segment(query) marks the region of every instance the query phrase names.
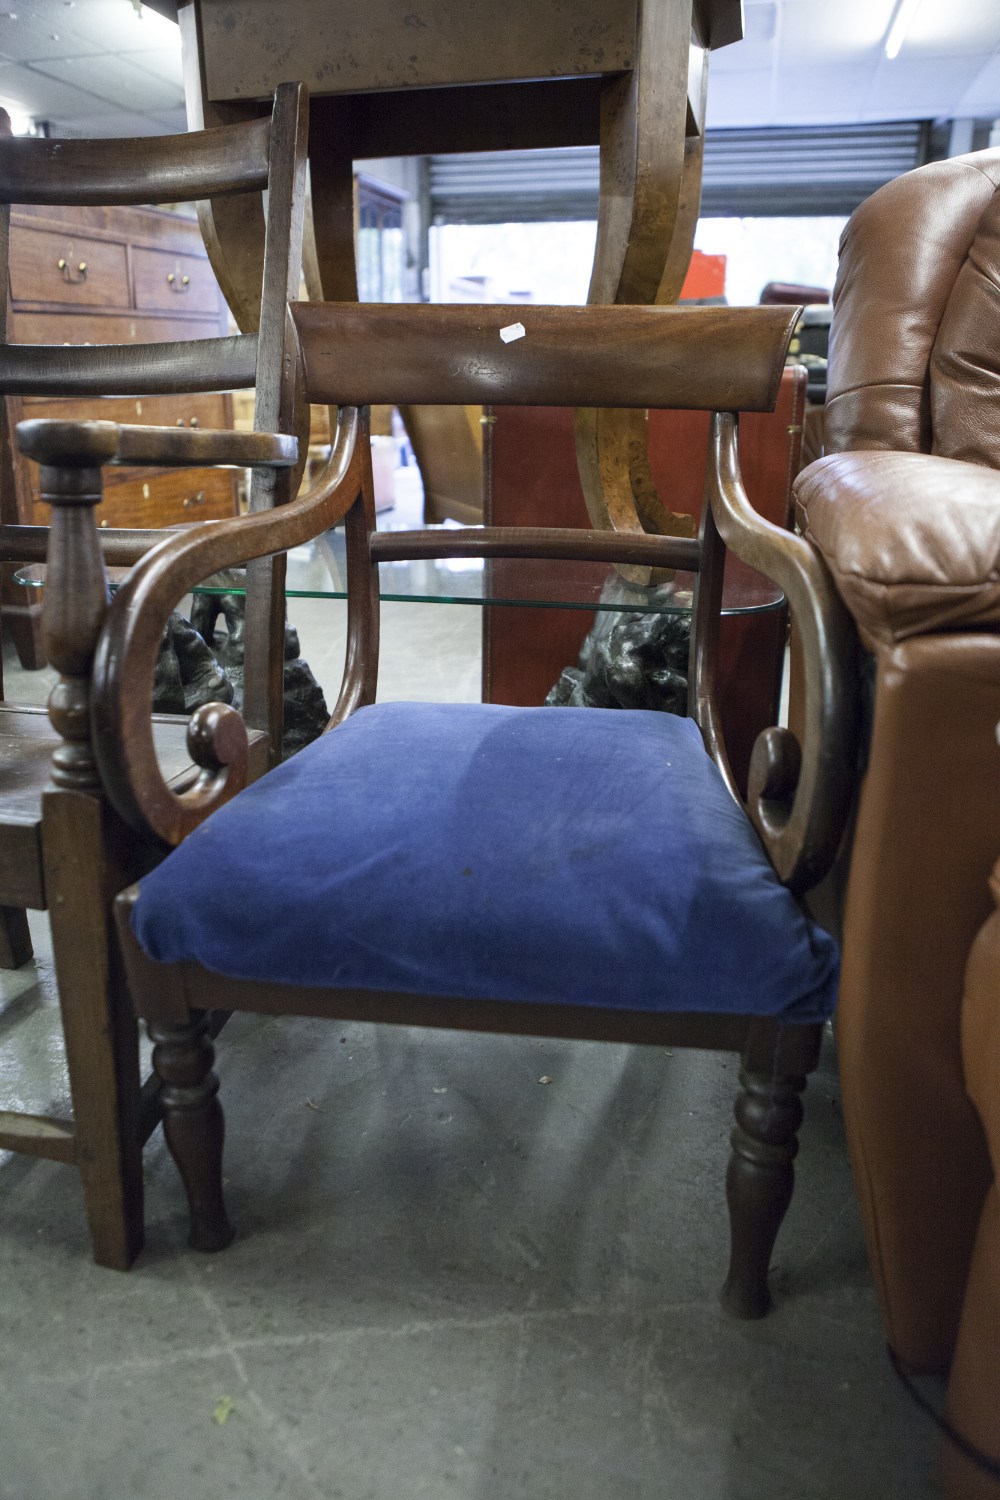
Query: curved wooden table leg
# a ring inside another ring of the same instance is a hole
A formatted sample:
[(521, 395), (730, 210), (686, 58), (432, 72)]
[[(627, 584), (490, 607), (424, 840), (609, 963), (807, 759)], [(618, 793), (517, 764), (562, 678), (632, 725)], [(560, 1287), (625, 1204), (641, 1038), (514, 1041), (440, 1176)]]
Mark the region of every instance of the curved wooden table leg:
[[(211, 199), (198, 204), (199, 225), (213, 271), (241, 332), (250, 333), (258, 331), (264, 256), (265, 225), (262, 193)], [(260, 116), (268, 107), (255, 104), (215, 103), (208, 98), (204, 75), (204, 54), (198, 31), (198, 19), (193, 5), (184, 5), (179, 10), (188, 130), (194, 131)]]
[[(285, 562), (283, 557), (256, 559), (249, 565), (245, 631), (244, 715), (248, 725), (268, 731), (270, 741), (269, 763), (280, 761), (284, 671), (285, 602), (284, 597)], [(259, 332), (266, 230), (263, 193), (253, 192), (198, 202), (199, 225), (214, 273), (241, 333)], [(270, 103), (218, 103), (208, 98), (199, 13), (193, 5), (182, 5), (179, 11), (188, 128), (196, 130), (270, 114)], [(259, 386), (255, 404), (256, 420), (283, 430), (294, 430), (300, 441), (300, 461), (293, 473), (270, 476), (259, 470), (251, 471), (250, 510), (266, 509), (293, 496), (304, 473), (308, 443), (308, 410), (292, 393), (291, 382), (284, 377), (271, 390), (272, 409), (262, 417)], [(283, 250), (295, 241), (289, 220)], [(295, 129), (289, 117), (274, 128)], [(298, 280), (298, 266), (290, 272), (295, 285)]]
[(305, 258), (309, 300), (358, 301), (356, 261), (353, 163), (351, 116), (352, 102), (350, 96), (312, 98), (311, 102), (309, 150), (313, 238), (307, 237), (309, 252)]
[[(309, 152), (310, 172), (310, 197), (306, 220), (303, 266), (307, 294), (310, 301), (358, 301), (355, 225), (354, 183), (350, 98), (320, 97), (311, 100)], [(337, 408), (328, 408), (328, 424), (331, 437), (337, 430)]]
[[(647, 3), (641, 7), (635, 66), (631, 73), (604, 84), (601, 111), (601, 184), (597, 244), (588, 301), (593, 304), (670, 302), (677, 299), (688, 266), (699, 208), (708, 55), (691, 0), (664, 6)], [(648, 465), (645, 411), (585, 411), (576, 414), (576, 445), (581, 481), (593, 525), (621, 531), (649, 530), (669, 535), (694, 535), (693, 518), (675, 514), (658, 495)], [(620, 573), (641, 586), (670, 576), (641, 568), (620, 567)]]

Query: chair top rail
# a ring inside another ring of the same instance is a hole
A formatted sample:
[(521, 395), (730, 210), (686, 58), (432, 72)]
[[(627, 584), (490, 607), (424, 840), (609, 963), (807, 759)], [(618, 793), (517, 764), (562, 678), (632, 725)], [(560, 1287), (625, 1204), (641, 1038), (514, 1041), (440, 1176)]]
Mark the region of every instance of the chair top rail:
[(45, 396), (132, 396), (246, 389), (256, 384), (257, 335), (240, 335), (227, 338), (167, 342), (147, 345), (103, 345), (71, 346), (20, 344), (0, 344), (0, 395)]
[(0, 203), (73, 206), (111, 206), (182, 202), (267, 188), (271, 121), (267, 118), (191, 133), (130, 139), (126, 153), (117, 139), (54, 139), (0, 136)]
[(786, 307), (556, 307), (552, 306), (292, 303), (292, 314), (300, 336), (309, 401), (334, 405), (403, 404), (497, 404), (761, 411), (774, 408), (786, 352), (800, 310)]

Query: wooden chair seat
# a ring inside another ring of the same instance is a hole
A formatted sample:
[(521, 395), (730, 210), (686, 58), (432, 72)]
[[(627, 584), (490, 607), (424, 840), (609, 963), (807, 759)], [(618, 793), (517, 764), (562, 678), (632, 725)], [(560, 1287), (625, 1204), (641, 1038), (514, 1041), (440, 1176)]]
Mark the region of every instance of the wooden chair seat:
[(161, 962), (192, 962), (231, 978), (324, 989), (360, 989), (646, 1011), (691, 1011), (777, 1016), (797, 1022), (824, 1020), (833, 1009), (837, 970), (834, 941), (812, 926), (774, 873), (748, 820), (729, 794), (691, 719), (646, 711), (385, 702), (363, 709), (225, 806), (143, 881), (132, 924), (146, 954)]

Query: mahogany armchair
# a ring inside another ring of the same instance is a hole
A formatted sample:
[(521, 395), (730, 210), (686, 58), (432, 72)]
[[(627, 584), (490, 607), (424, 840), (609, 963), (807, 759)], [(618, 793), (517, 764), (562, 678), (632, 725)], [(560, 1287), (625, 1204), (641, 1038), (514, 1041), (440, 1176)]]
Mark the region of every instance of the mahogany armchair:
[[(110, 604), (99, 635), (91, 682), (90, 745), (108, 801), (142, 838), (180, 847), (116, 903), (130, 990), (153, 1038), (168, 1142), (189, 1191), (194, 1247), (219, 1250), (232, 1238), (221, 1195), (222, 1120), (208, 1027), (214, 1009), (359, 1018), (376, 1022), (728, 1049), (743, 1054), (728, 1181), (733, 1246), (723, 1302), (741, 1317), (766, 1311), (769, 1254), (791, 1195), (802, 1091), (836, 992), (836, 945), (806, 919), (797, 897), (822, 875), (838, 845), (849, 800), (853, 709), (850, 628), (823, 567), (804, 542), (755, 515), (739, 482), (736, 412), (773, 404), (795, 313), (784, 309), (519, 308), (524, 337), (502, 342), (507, 308), (311, 304), (293, 307), (310, 400), (340, 405), (339, 466), (320, 505), (298, 501), (273, 514), (191, 530), (142, 560)], [(697, 571), (690, 719), (640, 711), (376, 703), (379, 561), (453, 555), (566, 558)], [(700, 539), (538, 528), (376, 533), (362, 410), (372, 401), (690, 407), (715, 411)], [(349, 559), (349, 638), (343, 687), (327, 735), (246, 788), (246, 735), (235, 712), (214, 704), (192, 720), (191, 750), (203, 770), (192, 789), (171, 788), (156, 763), (147, 702), (158, 633), (173, 602), (210, 569), (292, 544), (345, 516)], [(797, 615), (810, 673), (803, 745), (772, 727), (756, 746), (748, 807), (739, 802), (725, 755), (713, 690), (724, 542), (783, 586)], [(30, 443), (49, 465), (54, 547), (74, 548), (64, 475), (77, 445), (97, 461), (96, 439), (36, 430)], [(94, 482), (80, 504), (98, 503)]]
[[(32, 956), (24, 908), (49, 910), (73, 1111), (72, 1118), (0, 1109), (0, 1147), (74, 1164), (80, 1171), (95, 1260), (104, 1265), (127, 1268), (142, 1243), (142, 1144), (159, 1120), (158, 1082), (140, 1080), (137, 1029), (109, 941), (110, 895), (157, 859), (157, 845), (127, 830), (98, 796), (85, 730), (89, 660), (103, 606), (103, 583), (86, 580), (80, 558), (60, 559), (56, 549), (47, 577), (44, 626), (50, 661), (64, 674), (49, 703), (54, 736), (44, 711), (0, 702), (4, 773), (0, 791), (0, 964), (13, 968)], [(296, 358), (286, 312), (288, 298), (297, 291), (301, 251), (307, 105), (303, 88), (289, 83), (278, 89), (271, 118), (187, 135), (128, 141), (0, 138), (0, 270), (5, 278), (10, 204), (111, 205), (190, 201), (221, 195), (227, 202), (247, 200), (259, 215), (264, 191), (268, 194), (266, 251), (258, 268), (261, 296), (240, 337), (151, 345), (39, 346), (6, 342), (6, 297), (0, 300), (0, 397), (147, 394), (256, 387), (254, 433), (94, 424), (90, 431), (104, 462), (161, 467), (215, 464), (252, 467), (250, 511), (264, 512), (293, 493), (298, 477), (295, 394)], [(246, 700), (249, 775), (256, 775), (276, 758), (280, 747), (284, 604), (281, 558), (254, 564), (248, 586)], [(86, 543), (112, 563), (129, 566), (169, 533), (108, 529)], [(154, 731), (169, 772), (184, 784), (197, 774), (186, 745), (186, 721), (159, 717)], [(49, 542), (48, 527), (0, 525), (0, 561), (43, 562)], [(75, 467), (58, 477), (68, 525), (82, 535), (89, 523), (78, 507), (92, 471), (78, 452)], [(88, 621), (82, 634), (68, 626), (80, 609)]]

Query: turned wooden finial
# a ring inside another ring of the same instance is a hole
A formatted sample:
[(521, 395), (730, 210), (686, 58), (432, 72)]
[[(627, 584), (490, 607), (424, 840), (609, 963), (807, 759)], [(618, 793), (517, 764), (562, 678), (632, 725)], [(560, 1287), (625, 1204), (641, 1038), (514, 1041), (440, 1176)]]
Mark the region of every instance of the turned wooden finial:
[(107, 609), (108, 585), (93, 512), (103, 493), (101, 469), (91, 462), (77, 466), (42, 464), (40, 476), (41, 499), (52, 507), (43, 610), (43, 632), (49, 661), (61, 675), (48, 697), (49, 718), (62, 740), (52, 756), (52, 776), (56, 786), (83, 791), (97, 790), (100, 784), (93, 752), (90, 721), (90, 675), (97, 643)]

